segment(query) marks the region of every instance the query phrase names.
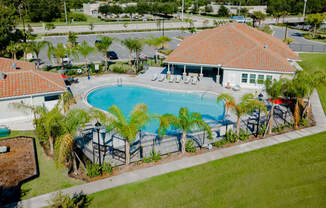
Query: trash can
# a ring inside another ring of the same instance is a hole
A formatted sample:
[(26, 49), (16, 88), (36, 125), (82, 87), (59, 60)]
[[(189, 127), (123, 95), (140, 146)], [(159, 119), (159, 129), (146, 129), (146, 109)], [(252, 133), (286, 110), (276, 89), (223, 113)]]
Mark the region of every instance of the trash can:
[(8, 128), (3, 126), (0, 126), (0, 138), (3, 137), (9, 136), (10, 132)]

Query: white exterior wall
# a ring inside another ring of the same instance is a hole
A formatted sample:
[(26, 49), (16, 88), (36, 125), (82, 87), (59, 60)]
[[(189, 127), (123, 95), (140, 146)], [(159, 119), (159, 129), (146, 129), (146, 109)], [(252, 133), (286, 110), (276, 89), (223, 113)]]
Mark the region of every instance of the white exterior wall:
[[(249, 70), (245, 70), (241, 69), (241, 70), (228, 69), (224, 69), (223, 76), (223, 83), (222, 83), (224, 87), (228, 86), (228, 82), (231, 87), (238, 85), (242, 88), (258, 89), (262, 89), (264, 86), (264, 84), (258, 84), (258, 75), (263, 75), (264, 77), (264, 81), (266, 80), (267, 76), (272, 76), (272, 80), (277, 79), (275, 80), (279, 80), (281, 77), (291, 79), (293, 75), (289, 74), (280, 73), (272, 72), (259, 71)], [(242, 74), (248, 74), (247, 83), (243, 83), (242, 80)], [(256, 83), (250, 83), (250, 76), (251, 74), (256, 75), (255, 82)]]
[(16, 109), (12, 106), (12, 103), (23, 103), (29, 105), (33, 105), (37, 106), (44, 105), (49, 110), (50, 110), (54, 107), (57, 102), (57, 100), (49, 101), (45, 102), (45, 97), (51, 95), (59, 95), (62, 93), (56, 93), (54, 94), (43, 95), (33, 96), (27, 96), (15, 98), (1, 99), (0, 100), (0, 124), (4, 124), (16, 121), (27, 120), (32, 120), (33, 116), (32, 112), (28, 110), (24, 110)]

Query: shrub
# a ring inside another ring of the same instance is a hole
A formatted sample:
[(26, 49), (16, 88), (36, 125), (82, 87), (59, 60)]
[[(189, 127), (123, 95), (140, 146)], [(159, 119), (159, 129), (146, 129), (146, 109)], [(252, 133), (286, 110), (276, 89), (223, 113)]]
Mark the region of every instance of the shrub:
[(195, 145), (194, 142), (195, 141), (189, 140), (188, 140), (185, 145), (186, 151), (189, 152), (196, 152), (196, 150), (197, 150)]
[(249, 135), (251, 135), (247, 132), (245, 132), (241, 130), (239, 134), (239, 140), (244, 141), (248, 139), (249, 139)]
[(171, 49), (160, 49), (159, 52), (165, 55), (168, 55), (174, 51)]
[(126, 73), (129, 69), (129, 65), (127, 64), (121, 63), (118, 63), (110, 65), (111, 72), (112, 71), (118, 73)]
[(299, 125), (304, 126), (308, 125), (308, 120), (306, 119), (301, 119)]
[(226, 132), (226, 136), (225, 138), (227, 142), (234, 143), (238, 141), (238, 138), (236, 134), (233, 130), (230, 129), (230, 130)]
[(64, 194), (61, 192), (59, 192), (51, 199), (50, 204), (52, 204), (48, 207), (55, 208), (85, 208), (89, 206), (90, 202), (90, 200), (88, 196), (82, 192), (81, 192), (78, 194), (75, 193), (71, 198), (68, 194)]
[(93, 177), (101, 175), (101, 166), (99, 164), (95, 163), (91, 163), (86, 166), (87, 174), (90, 178), (94, 178)]
[(111, 174), (112, 172), (113, 167), (112, 167), (111, 163), (104, 163), (102, 167), (102, 170), (106, 172), (107, 174)]
[(156, 152), (154, 147), (151, 153), (151, 157), (152, 161), (156, 162), (162, 159), (160, 153), (160, 151)]
[(145, 163), (149, 163), (153, 161), (152, 160), (151, 157), (145, 157), (141, 160)]
[(82, 13), (69, 13), (68, 16), (69, 21), (71, 22), (72, 19), (74, 19), (74, 21), (85, 21), (83, 22), (87, 21), (87, 16), (86, 16)]
[(224, 138), (220, 140), (215, 142), (214, 144), (213, 142), (213, 146), (218, 147), (220, 147), (228, 143), (230, 143)]

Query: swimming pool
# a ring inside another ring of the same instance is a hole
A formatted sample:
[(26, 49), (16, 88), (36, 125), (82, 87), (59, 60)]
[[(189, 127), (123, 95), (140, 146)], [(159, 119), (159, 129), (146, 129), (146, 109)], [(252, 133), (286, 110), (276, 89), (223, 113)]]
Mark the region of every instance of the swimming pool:
[[(166, 91), (131, 85), (125, 85), (121, 86), (109, 86), (95, 89), (88, 94), (87, 98), (87, 102), (94, 107), (107, 111), (111, 105), (118, 105), (125, 115), (128, 115), (131, 110), (139, 103), (143, 103), (147, 105), (150, 113), (162, 115), (166, 113), (177, 115), (181, 107), (187, 107), (190, 112), (197, 112), (201, 114), (204, 120), (209, 121), (209, 123), (217, 123), (223, 119), (225, 111), (223, 102), (216, 103), (217, 96), (209, 93), (183, 93)], [(152, 133), (157, 133), (158, 125), (158, 121), (153, 121), (142, 130)]]

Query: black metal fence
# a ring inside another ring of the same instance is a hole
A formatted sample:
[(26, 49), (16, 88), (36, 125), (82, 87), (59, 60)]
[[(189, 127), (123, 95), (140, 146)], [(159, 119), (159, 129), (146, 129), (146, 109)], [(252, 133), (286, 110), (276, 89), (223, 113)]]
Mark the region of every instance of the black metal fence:
[(326, 53), (326, 43), (325, 45), (321, 44), (304, 44), (292, 43), (288, 46), (294, 51), (301, 52), (315, 52)]

